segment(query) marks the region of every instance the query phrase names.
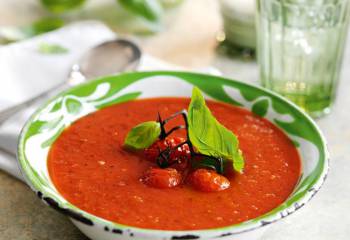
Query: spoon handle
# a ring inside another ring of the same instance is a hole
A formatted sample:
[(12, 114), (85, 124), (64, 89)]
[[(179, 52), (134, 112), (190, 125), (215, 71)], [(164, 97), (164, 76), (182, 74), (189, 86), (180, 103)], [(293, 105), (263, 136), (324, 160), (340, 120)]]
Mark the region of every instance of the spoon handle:
[[(12, 107), (10, 107), (0, 112), (0, 125), (15, 114), (28, 107), (38, 101), (47, 98), (52, 95), (68, 88), (73, 85), (80, 83), (85, 80), (85, 77), (80, 73), (79, 68), (74, 65), (67, 81), (60, 84), (26, 101)], [(11, 135), (2, 134), (0, 137), (0, 150), (3, 152), (0, 156), (0, 169), (6, 172), (20, 180), (25, 181), (18, 167), (16, 158), (17, 142), (17, 135), (9, 134)]]
[[(15, 114), (28, 107), (40, 100), (45, 99), (54, 94), (64, 90), (68, 88), (72, 85), (74, 85), (84, 81), (84, 77), (78, 70), (74, 65), (72, 70), (67, 81), (57, 85), (54, 87), (30, 99), (12, 107), (10, 107), (0, 112), (0, 125)], [(18, 167), (16, 158), (17, 142), (17, 135), (9, 134), (0, 134), (0, 149), (2, 153), (0, 156), (0, 169), (6, 172), (20, 180), (25, 181)]]
[(1, 111), (0, 112), (0, 125), (4, 122), (9, 118), (18, 112), (28, 107), (37, 101), (41, 99), (47, 98), (50, 95), (54, 92), (58, 91), (58, 89), (67, 88), (65, 87), (70, 86), (66, 83), (64, 83), (57, 85), (57, 86), (50, 89), (49, 90), (42, 93), (19, 104), (7, 108)]
[(78, 65), (73, 65), (72, 69), (67, 80), (68, 81), (63, 82), (40, 94), (23, 102), (13, 106), (0, 111), (0, 125), (12, 116), (22, 110), (28, 107), (34, 103), (40, 100), (45, 99), (54, 94), (64, 90), (70, 87), (71, 86), (78, 84), (84, 81), (85, 81), (85, 77), (80, 73)]

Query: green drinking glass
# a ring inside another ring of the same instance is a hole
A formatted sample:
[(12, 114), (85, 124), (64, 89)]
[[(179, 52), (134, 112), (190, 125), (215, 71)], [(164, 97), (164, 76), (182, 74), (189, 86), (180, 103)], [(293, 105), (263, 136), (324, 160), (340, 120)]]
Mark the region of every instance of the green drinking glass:
[(349, 17), (349, 0), (257, 0), (257, 48), (261, 82), (263, 86), (277, 92), (293, 101), (313, 117), (319, 117), (330, 112), (330, 108), (334, 100), (341, 67), (348, 27)]

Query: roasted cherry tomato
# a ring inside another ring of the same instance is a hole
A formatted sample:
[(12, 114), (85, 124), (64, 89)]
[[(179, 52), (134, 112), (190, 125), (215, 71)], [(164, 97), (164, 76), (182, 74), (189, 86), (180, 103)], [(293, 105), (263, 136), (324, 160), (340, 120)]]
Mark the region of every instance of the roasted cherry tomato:
[(176, 169), (172, 168), (164, 168), (166, 169), (158, 168), (149, 168), (144, 175), (140, 180), (149, 186), (156, 188), (171, 188), (176, 186), (180, 184), (182, 179), (181, 175)]
[(226, 189), (230, 186), (230, 182), (227, 178), (222, 175), (219, 174), (215, 171), (201, 168), (202, 169), (198, 169), (191, 173), (190, 178), (189, 176), (189, 181), (192, 186), (198, 190), (205, 192), (216, 192), (221, 191)]
[(166, 160), (169, 164), (171, 167), (172, 163), (176, 163), (177, 166), (173, 168), (181, 167), (179, 168), (186, 167), (183, 165), (186, 165), (187, 161), (190, 157), (191, 153), (190, 154), (189, 145), (185, 144), (175, 149), (174, 148), (180, 144), (186, 141), (184, 138), (178, 137), (170, 137), (172, 138), (167, 138), (163, 140), (159, 140), (153, 144), (148, 148), (144, 150), (144, 153), (147, 159), (154, 162), (159, 158), (160, 158), (160, 153), (164, 151), (168, 151), (168, 156), (166, 152), (164, 155), (167, 159)]

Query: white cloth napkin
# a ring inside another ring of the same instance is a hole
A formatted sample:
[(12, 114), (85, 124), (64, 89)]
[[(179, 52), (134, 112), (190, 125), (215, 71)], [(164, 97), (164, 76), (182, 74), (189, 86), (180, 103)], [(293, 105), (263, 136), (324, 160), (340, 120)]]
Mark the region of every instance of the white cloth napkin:
[[(64, 81), (67, 77), (72, 65), (89, 49), (105, 41), (111, 40), (117, 37), (110, 29), (100, 22), (94, 21), (84, 21), (72, 24), (58, 30), (24, 41), (1, 47), (0, 48), (0, 110), (25, 100), (53, 87), (59, 83)], [(13, 163), (15, 159), (14, 155), (16, 151), (18, 134), (26, 120), (34, 110), (36, 105), (19, 113), (12, 117), (0, 126), (0, 168), (4, 169), (14, 176), (20, 177), (18, 169)], [(143, 54), (138, 70), (142, 71), (153, 70), (179, 70), (183, 69), (160, 60), (148, 55)], [(57, 44), (67, 49), (68, 53), (56, 54), (44, 54), (39, 52), (38, 48), (42, 43), (47, 44)], [(215, 69), (202, 69), (198, 71), (204, 71), (219, 74)]]

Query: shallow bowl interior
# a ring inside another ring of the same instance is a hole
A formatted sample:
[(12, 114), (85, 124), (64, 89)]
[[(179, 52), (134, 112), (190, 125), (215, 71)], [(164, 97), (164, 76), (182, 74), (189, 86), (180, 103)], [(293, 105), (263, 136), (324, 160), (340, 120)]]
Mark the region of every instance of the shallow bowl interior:
[(147, 238), (157, 235), (163, 239), (169, 239), (177, 233), (180, 237), (183, 232), (140, 229), (115, 223), (105, 220), (81, 210), (64, 199), (58, 192), (51, 181), (47, 168), (47, 155), (51, 145), (65, 128), (80, 117), (110, 105), (139, 98), (145, 98), (167, 96), (190, 97), (193, 86), (199, 87), (207, 98), (228, 103), (248, 109), (256, 114), (268, 119), (282, 129), (290, 138), (298, 149), (302, 159), (302, 176), (293, 193), (284, 203), (268, 213), (258, 218), (228, 227), (206, 230), (186, 231), (186, 235), (190, 231), (192, 236), (209, 238), (229, 234), (236, 234), (261, 227), (284, 217), (300, 208), (318, 191), (326, 176), (328, 168), (328, 154), (323, 136), (313, 121), (298, 109), (295, 105), (273, 93), (263, 89), (243, 83), (214, 76), (184, 72), (137, 72), (102, 78), (76, 87), (62, 93), (49, 101), (39, 109), (28, 121), (22, 131), (19, 142), (18, 157), (22, 172), (27, 182), (43, 201), (74, 219), (87, 225), (112, 230), (120, 233), (127, 232), (136, 237)]

